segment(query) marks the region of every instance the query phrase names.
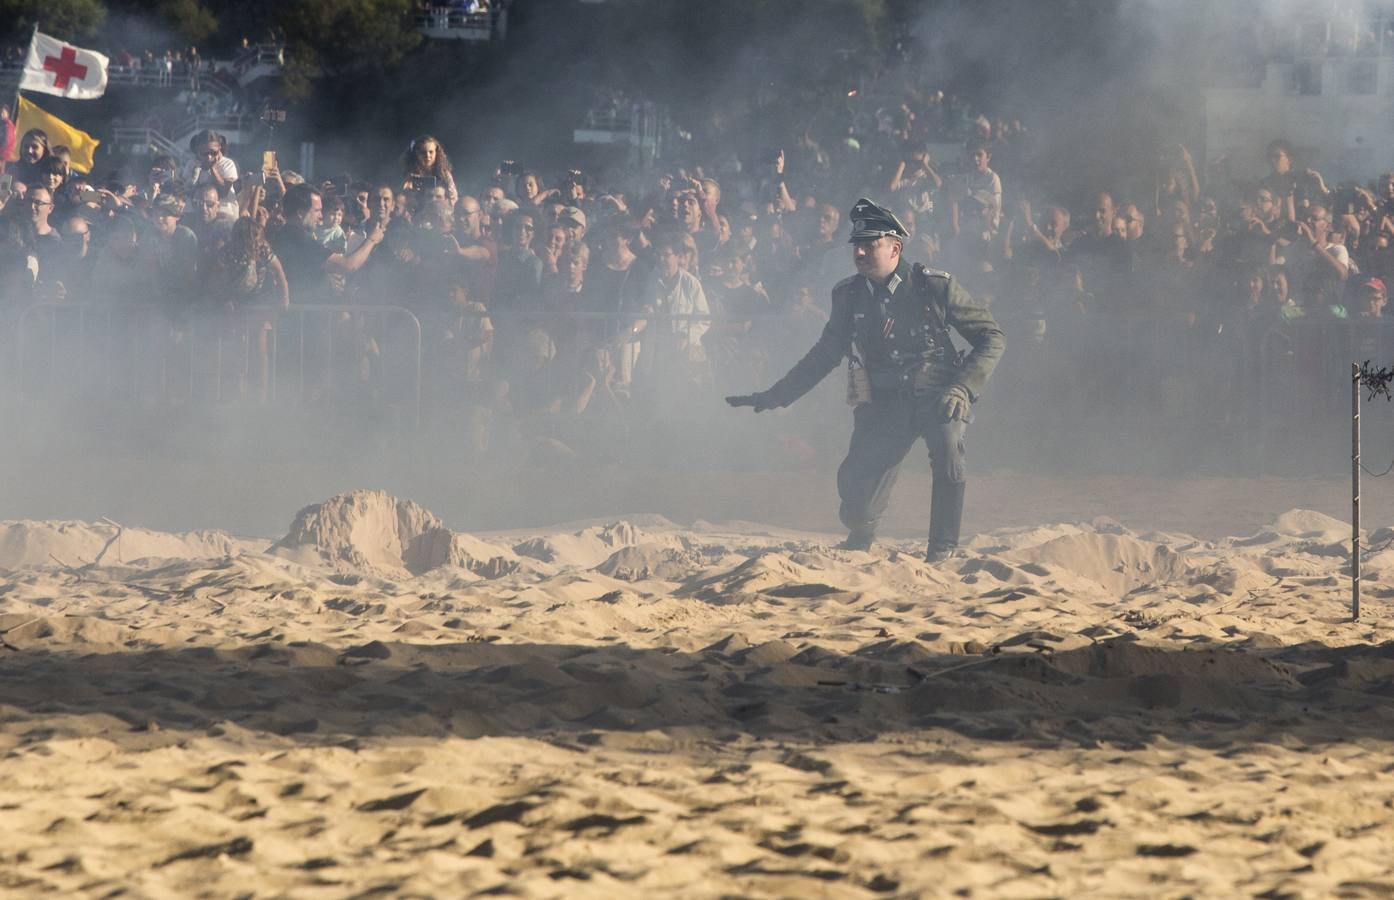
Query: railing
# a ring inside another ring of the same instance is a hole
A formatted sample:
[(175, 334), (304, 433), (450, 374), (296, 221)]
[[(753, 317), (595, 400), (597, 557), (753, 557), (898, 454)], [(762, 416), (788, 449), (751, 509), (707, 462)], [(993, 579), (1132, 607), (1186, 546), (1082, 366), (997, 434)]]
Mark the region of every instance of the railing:
[[(232, 60), (202, 60), (195, 64), (185, 61), (176, 62), (167, 70), (162, 59), (138, 65), (122, 65), (114, 62), (108, 66), (108, 84), (133, 87), (160, 87), (181, 90), (206, 90), (226, 95), (234, 85), (222, 81), (217, 75), (228, 70), (240, 81), (244, 75), (260, 66), (279, 68), (283, 65), (284, 46), (272, 44), (259, 44), (247, 48)], [(23, 68), (23, 60), (0, 62), (0, 84), (13, 84), (18, 82)]]
[(172, 142), (186, 141), (195, 133), (205, 129), (211, 129), (218, 132), (241, 131), (257, 120), (243, 112), (230, 115), (202, 115), (196, 114), (181, 121), (166, 130)]
[(193, 158), (184, 143), (200, 130), (207, 128), (225, 133), (230, 132), (236, 133), (247, 129), (256, 119), (245, 114), (218, 116), (192, 116), (180, 122), (169, 131), (170, 136), (156, 128), (121, 126), (112, 129), (112, 140), (115, 146), (126, 152), (135, 152), (139, 154), (162, 153), (173, 156), (183, 168), (193, 163)]
[(662, 157), (668, 125), (666, 110), (654, 102), (626, 101), (621, 105), (588, 110), (573, 131), (573, 140), (578, 143), (627, 144), (632, 147), (640, 163), (646, 166)]
[(415, 19), (416, 29), (431, 37), (446, 37), (460, 39), (486, 41), (492, 37), (492, 27), (491, 14), (487, 12), (469, 13), (447, 9), (435, 9), (417, 13)]
[[(423, 318), (403, 307), (372, 305), (295, 305), (284, 311), (255, 306), (237, 314), (173, 314), (168, 307), (59, 302), (29, 306), (12, 323), (13, 351), (6, 355), (3, 397), (33, 408), (84, 400), (110, 406), (168, 404), (248, 404), (297, 409), (363, 409), (389, 413), (404, 424), (417, 425), (428, 411), (458, 409), (459, 402), (489, 404), (491, 379), (501, 376), (521, 391), (534, 389), (551, 400), (573, 396), (578, 376), (593, 353), (604, 350), (615, 388), (683, 402), (634, 405), (622, 427), (642, 428), (646, 416), (689, 408), (718, 408), (721, 393), (743, 393), (768, 385), (805, 351), (812, 336), (793, 337), (787, 313), (737, 316), (460, 311)], [(1048, 321), (1005, 318), (1009, 349), (990, 386), (993, 417), (1059, 433), (1102, 427), (1135, 441), (1210, 441), (1250, 471), (1282, 470), (1292, 458), (1324, 458), (1348, 405), (1350, 363), (1394, 364), (1394, 320), (1300, 321), (1265, 325), (1235, 321), (1189, 324), (1176, 317), (1095, 315)], [(754, 322), (752, 332), (710, 330), (696, 359), (671, 355), (678, 339), (662, 326), (685, 322)], [(486, 346), (460, 319), (486, 315), (496, 329), (493, 359), (484, 348), (468, 370), (457, 365), (459, 352)], [(538, 325), (555, 344), (538, 355), (543, 365), (519, 367), (519, 355)], [(1371, 425), (1394, 431), (1394, 412)], [(629, 328), (646, 319), (647, 331)], [(813, 408), (801, 403), (795, 417)]]
[(493, 2), (469, 3), (460, 2), (450, 3), (423, 2), (418, 5), (414, 18), (416, 29), (431, 38), (482, 41), (505, 38), (507, 29), (509, 0), (493, 0)]
[(154, 129), (143, 127), (123, 127), (114, 128), (112, 132), (112, 142), (126, 152), (133, 152), (140, 148), (142, 153), (162, 153), (170, 155), (183, 163), (189, 162), (192, 158), (186, 149), (172, 142), (164, 135)]
[(1394, 364), (1394, 322), (1381, 320), (1298, 321), (1274, 326), (1262, 335), (1259, 351), (1264, 365), (1262, 385), (1267, 397), (1263, 407), (1274, 413), (1296, 414), (1303, 411), (1329, 410), (1348, 393), (1348, 385), (1335, 384), (1344, 376), (1347, 383), (1350, 363), (1368, 361), (1378, 364)]
[[(185, 65), (167, 73), (160, 64), (137, 68), (114, 65), (108, 66), (108, 85), (140, 87), (168, 88), (178, 90), (214, 89), (226, 94), (226, 86), (217, 85), (211, 70), (205, 67), (201, 71)], [(0, 84), (18, 84), (23, 67), (23, 62), (0, 63)]]
[(310, 407), (348, 396), (377, 407), (404, 407), (412, 425), (420, 422), (422, 395), (422, 327), (415, 314), (399, 306), (302, 304), (283, 310), (252, 306), (236, 314), (176, 311), (164, 306), (57, 302), (35, 304), (21, 311), (14, 324), (12, 386), (21, 404), (70, 400), (123, 401), (134, 403), (247, 401)]
[(283, 65), (285, 46), (280, 44), (265, 43), (248, 46), (233, 59), (233, 65), (243, 70), (253, 68), (259, 65)]

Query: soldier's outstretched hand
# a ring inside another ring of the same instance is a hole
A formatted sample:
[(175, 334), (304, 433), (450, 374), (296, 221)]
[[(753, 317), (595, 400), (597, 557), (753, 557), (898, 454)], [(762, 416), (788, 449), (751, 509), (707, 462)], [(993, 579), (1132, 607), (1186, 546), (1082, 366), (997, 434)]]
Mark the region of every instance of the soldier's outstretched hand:
[(725, 397), (725, 401), (731, 406), (736, 408), (748, 406), (753, 408), (754, 412), (759, 413), (771, 408), (775, 405), (770, 403), (764, 393), (758, 393), (747, 395), (730, 395)]
[(956, 384), (946, 389), (940, 400), (940, 410), (947, 419), (954, 420), (967, 421), (971, 412), (971, 400), (967, 389), (962, 384)]

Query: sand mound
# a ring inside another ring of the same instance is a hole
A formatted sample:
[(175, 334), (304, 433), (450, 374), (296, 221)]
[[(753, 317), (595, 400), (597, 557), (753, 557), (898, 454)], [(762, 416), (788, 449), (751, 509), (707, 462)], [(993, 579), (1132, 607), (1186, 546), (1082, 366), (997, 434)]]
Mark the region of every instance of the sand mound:
[(104, 649), (119, 649), (120, 645), (131, 639), (134, 632), (127, 628), (91, 615), (31, 615), (27, 613), (0, 614), (0, 631), (9, 650), (41, 649), (53, 646), (61, 646), (70, 651), (76, 646), (86, 653)]
[(625, 581), (658, 580), (675, 582), (683, 580), (699, 565), (694, 553), (674, 549), (660, 544), (645, 543), (622, 548), (612, 554), (596, 568), (597, 572)]
[(563, 567), (592, 568), (601, 564), (619, 549), (646, 543), (678, 550), (681, 545), (669, 535), (651, 535), (627, 521), (622, 521), (587, 527), (570, 534), (557, 534), (532, 538), (516, 544), (512, 549), (519, 555)]
[(126, 527), (111, 523), (101, 524), (64, 521), (0, 521), (0, 569), (11, 570), (56, 565), (79, 567), (95, 563), (103, 565), (124, 564), (143, 559), (196, 558), (212, 558), (237, 554), (248, 548), (248, 544), (216, 530), (179, 533), (165, 533)]
[(1119, 593), (1126, 593), (1141, 585), (1184, 577), (1189, 571), (1184, 559), (1168, 546), (1120, 534), (1087, 532), (1059, 537), (1039, 545), (1003, 554), (1006, 559), (1068, 570), (1095, 581), (1109, 590)]
[(1270, 526), (1271, 530), (1283, 536), (1321, 543), (1329, 543), (1349, 539), (1350, 535), (1350, 524), (1324, 514), (1310, 510), (1294, 509), (1283, 514)]
[[(275, 552), (72, 569), (50, 564), (0, 575), (0, 780), (6, 787), (5, 883), (19, 896), (234, 896), (252, 880), (283, 896), (687, 896), (695, 885), (720, 896), (1372, 896), (1394, 884), (1391, 755), (1394, 642), (1389, 642), (1394, 548), (1371, 554), (1362, 622), (1349, 622), (1346, 561), (1320, 552), (1327, 523), (1295, 514), (1255, 543), (1132, 530), (1107, 520), (984, 533), (963, 557), (930, 566), (918, 539), (886, 542), (871, 554), (831, 550), (829, 536), (758, 527), (685, 529), (653, 522), (579, 522), (481, 539), (451, 532), (419, 505), (364, 492), (305, 509)], [(115, 529), (57, 524), (41, 527), (104, 541)], [(486, 567), (517, 568), (503, 580), (483, 581)]]
[(1023, 528), (1004, 529), (988, 534), (973, 535), (965, 544), (967, 549), (980, 552), (999, 552), (1025, 549), (1043, 544), (1062, 536), (1084, 533), (1086, 529), (1082, 526), (1069, 524), (1053, 524)]
[(352, 491), (300, 510), (286, 535), (272, 547), (270, 552), (301, 562), (352, 570), (363, 570), (392, 576), (419, 575), (442, 566), (457, 566), (487, 577), (497, 577), (515, 570), (517, 561), (511, 551), (465, 535), (450, 532), (434, 514), (412, 501), (399, 499), (380, 491)]

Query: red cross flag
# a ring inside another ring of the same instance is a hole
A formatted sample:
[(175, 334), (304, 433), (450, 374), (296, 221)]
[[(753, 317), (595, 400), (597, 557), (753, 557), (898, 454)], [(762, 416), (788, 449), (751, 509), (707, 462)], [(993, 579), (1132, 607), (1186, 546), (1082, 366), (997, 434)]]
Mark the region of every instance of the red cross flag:
[(97, 52), (76, 47), (36, 31), (29, 49), (19, 86), (21, 91), (33, 91), (56, 95), (72, 99), (96, 99), (106, 90), (108, 58)]

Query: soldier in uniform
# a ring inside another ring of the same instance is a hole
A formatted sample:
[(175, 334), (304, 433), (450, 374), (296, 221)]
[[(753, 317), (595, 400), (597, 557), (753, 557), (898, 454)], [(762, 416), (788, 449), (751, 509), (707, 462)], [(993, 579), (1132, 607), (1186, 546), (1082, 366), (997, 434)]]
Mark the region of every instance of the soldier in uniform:
[[(863, 198), (851, 209), (853, 258), (858, 273), (833, 287), (831, 317), (814, 347), (777, 384), (760, 393), (725, 398), (732, 407), (751, 406), (755, 412), (787, 406), (812, 389), (845, 358), (849, 369), (849, 402), (854, 405), (854, 427), (848, 453), (837, 474), (841, 521), (850, 530), (843, 549), (869, 549), (904, 457), (919, 438), (925, 439), (932, 464), (933, 482), (927, 560), (938, 563), (953, 554), (958, 544), (964, 497), (965, 456), (964, 434), (973, 406), (1005, 348), (1003, 334), (991, 314), (946, 273), (910, 263), (901, 257), (908, 231), (892, 211)], [(956, 351), (948, 332), (953, 327), (972, 347), (965, 355)]]

